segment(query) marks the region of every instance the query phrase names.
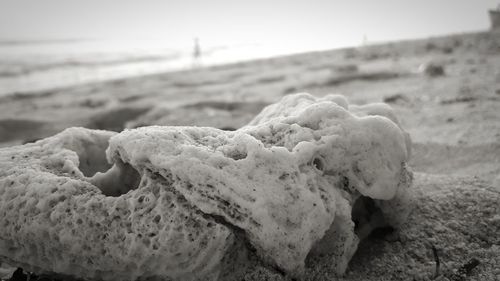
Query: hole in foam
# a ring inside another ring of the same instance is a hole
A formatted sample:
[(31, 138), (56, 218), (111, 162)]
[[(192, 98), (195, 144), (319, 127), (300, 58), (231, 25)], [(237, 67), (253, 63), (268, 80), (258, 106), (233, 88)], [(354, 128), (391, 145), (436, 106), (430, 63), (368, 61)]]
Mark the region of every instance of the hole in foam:
[(111, 167), (106, 158), (106, 154), (105, 152), (108, 146), (108, 139), (99, 139), (94, 141), (85, 141), (83, 140), (79, 143), (75, 143), (71, 149), (78, 155), (79, 161), (79, 169), (86, 177), (90, 177), (94, 175), (98, 172), (103, 172), (107, 170)]
[(130, 164), (117, 160), (111, 168), (104, 173), (98, 172), (90, 179), (90, 182), (100, 189), (104, 195), (109, 196), (117, 197), (126, 193), (132, 190), (137, 189), (141, 180), (141, 176), (139, 172), (133, 168)]
[(374, 230), (382, 228), (389, 226), (388, 225), (385, 220), (381, 211), (372, 198), (364, 196), (360, 196), (355, 202), (353, 206), (351, 216), (352, 220), (355, 224), (355, 228), (354, 230), (359, 239), (362, 240), (368, 237)]
[(318, 170), (322, 172), (324, 171), (325, 167), (324, 159), (322, 159), (322, 158), (318, 156), (314, 158), (312, 162), (312, 166)]

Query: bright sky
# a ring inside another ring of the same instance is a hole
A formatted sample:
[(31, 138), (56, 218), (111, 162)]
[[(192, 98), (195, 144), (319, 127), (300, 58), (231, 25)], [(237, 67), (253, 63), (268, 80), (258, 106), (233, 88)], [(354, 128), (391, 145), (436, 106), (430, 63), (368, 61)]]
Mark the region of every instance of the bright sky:
[(349, 0), (251, 0), (247, 1), (233, 0), (130, 0), (113, 1), (108, 0), (0, 0), (0, 40), (15, 39), (62, 39), (66, 38), (119, 39), (170, 39), (173, 46), (192, 44), (193, 37), (199, 37), (203, 45), (214, 45), (244, 43), (260, 43), (316, 49), (353, 45), (359, 45), (365, 36), (370, 42), (423, 37), (434, 35), (484, 30), (489, 27), (487, 10), (496, 8), (500, 0)]

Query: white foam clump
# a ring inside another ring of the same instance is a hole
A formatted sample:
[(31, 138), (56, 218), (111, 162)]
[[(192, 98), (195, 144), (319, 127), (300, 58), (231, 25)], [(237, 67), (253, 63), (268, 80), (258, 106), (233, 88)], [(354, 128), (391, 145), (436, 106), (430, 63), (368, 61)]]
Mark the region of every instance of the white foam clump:
[[(0, 150), (0, 168), (12, 165), (11, 169), (0, 173), (0, 212), (8, 215), (0, 219), (0, 224), (11, 225), (0, 232), (0, 260), (64, 274), (113, 280), (132, 280), (137, 277), (159, 277), (177, 280), (213, 279), (222, 278), (224, 270), (245, 247), (252, 248), (260, 260), (298, 278), (304, 273), (305, 260), (320, 254), (330, 256), (334, 270), (342, 275), (360, 240), (375, 227), (385, 224), (396, 226), (405, 219), (411, 174), (406, 166), (409, 156), (409, 137), (401, 128), (390, 108), (383, 105), (351, 108), (344, 97), (336, 95), (317, 98), (307, 94), (285, 96), (281, 101), (266, 108), (245, 127), (233, 132), (201, 127), (146, 127), (125, 131), (110, 137), (109, 133), (82, 129), (71, 129), (35, 144)], [(92, 177), (81, 173), (78, 167), (78, 145), (62, 145), (69, 140), (87, 139), (87, 143), (105, 143), (107, 158), (114, 167)], [(10, 157), (28, 151), (27, 161)], [(22, 224), (8, 216), (25, 218)], [(44, 208), (32, 207), (49, 200)], [(70, 163), (57, 164), (67, 158)], [(370, 199), (376, 209), (367, 205)]]
[[(55, 136), (28, 145), (0, 149), (0, 261), (40, 274), (45, 272), (73, 276), (85, 279), (108, 280), (134, 280), (138, 278), (172, 278), (176, 280), (215, 279), (225, 254), (234, 244), (234, 236), (226, 226), (218, 224), (197, 214), (197, 209), (192, 206), (178, 193), (168, 188), (169, 180), (157, 176), (145, 170), (141, 175), (127, 164), (119, 162), (105, 174), (118, 176), (116, 180), (99, 178), (100, 173), (90, 177), (98, 166), (104, 171), (111, 166), (106, 162), (105, 152), (109, 138), (116, 133), (80, 128), (71, 128)], [(130, 182), (126, 182), (121, 178), (125, 173)], [(102, 182), (109, 185), (100, 189)], [(127, 189), (136, 188), (127, 194)], [(131, 182), (138, 185), (132, 187)]]

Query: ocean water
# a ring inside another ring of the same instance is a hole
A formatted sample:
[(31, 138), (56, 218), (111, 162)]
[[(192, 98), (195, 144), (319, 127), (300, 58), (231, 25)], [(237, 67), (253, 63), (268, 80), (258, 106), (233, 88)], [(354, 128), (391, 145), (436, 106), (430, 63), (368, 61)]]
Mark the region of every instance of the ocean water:
[(168, 40), (63, 40), (55, 41), (46, 40), (42, 41), (0, 41), (0, 96), (15, 93), (33, 93), (75, 85), (137, 76), (192, 68), (268, 57), (302, 51), (288, 48), (276, 48), (276, 46), (267, 46), (256, 44), (243, 44), (227, 46), (201, 46), (201, 54), (200, 58), (194, 58), (194, 46), (171, 47)]

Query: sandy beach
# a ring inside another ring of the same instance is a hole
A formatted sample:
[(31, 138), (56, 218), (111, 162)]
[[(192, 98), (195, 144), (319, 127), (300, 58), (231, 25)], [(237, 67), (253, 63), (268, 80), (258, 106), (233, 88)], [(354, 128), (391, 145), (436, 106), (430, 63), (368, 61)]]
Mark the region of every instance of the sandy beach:
[[(234, 130), (245, 125), (266, 105), (277, 101), (286, 94), (306, 92), (319, 97), (332, 93), (345, 95), (352, 104), (386, 102), (394, 108), (403, 128), (410, 134), (413, 142), (410, 166), (415, 173), (416, 207), (407, 224), (396, 233), (372, 235), (362, 243), (350, 264), (345, 277), (339, 279), (329, 272), (327, 257), (308, 266), (310, 280), (500, 280), (500, 165), (500, 33), (479, 32), (318, 52), (150, 75), (42, 91), (12, 93), (0, 96), (0, 147), (19, 145), (47, 137), (73, 126), (116, 131), (150, 125), (167, 125), (208, 126), (228, 130)], [(271, 269), (258, 265), (249, 269), (242, 280), (288, 280)], [(437, 270), (433, 247), (437, 249), (440, 265)]]
[[(333, 93), (343, 94), (354, 104), (385, 102), (394, 107), (404, 127), (411, 135), (414, 142), (413, 167), (418, 171), (477, 175), (493, 182), (498, 174), (498, 155), (500, 139), (500, 117), (497, 113), (500, 99), (499, 36), (493, 33), (478, 33), (437, 38), (302, 54), (170, 73), (151, 75), (38, 92), (18, 92), (0, 97), (0, 145), (5, 146), (24, 143), (46, 137), (72, 126), (119, 131), (128, 128), (149, 125), (191, 125), (233, 129), (243, 126), (266, 105), (290, 93), (307, 92), (317, 96)], [(442, 66), (443, 74), (426, 74), (424, 68), (428, 65)]]

